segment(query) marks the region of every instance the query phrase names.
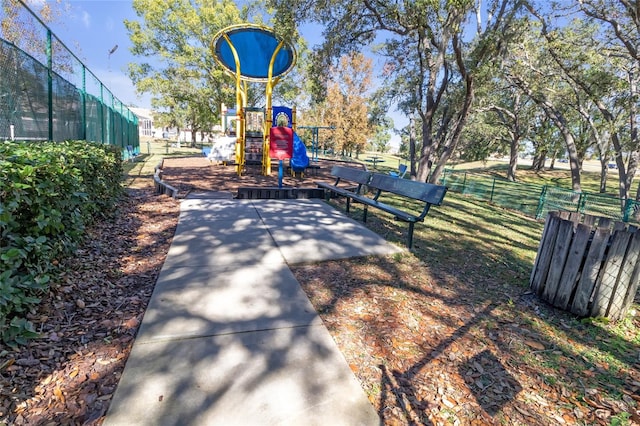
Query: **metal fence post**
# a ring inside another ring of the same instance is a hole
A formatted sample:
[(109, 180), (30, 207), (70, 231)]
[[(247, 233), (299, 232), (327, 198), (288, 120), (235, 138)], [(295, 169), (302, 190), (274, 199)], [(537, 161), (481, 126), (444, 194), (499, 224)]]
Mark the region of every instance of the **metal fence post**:
[(536, 210), (536, 214), (535, 218), (539, 220), (542, 216), (546, 200), (547, 185), (544, 185), (541, 192), (539, 199), (538, 205)]
[(105, 109), (104, 98), (104, 86), (101, 82), (100, 85), (100, 94), (99, 117), (101, 126), (100, 131), (101, 129), (101, 143), (106, 143), (105, 136), (105, 114), (104, 107)]
[(632, 210), (632, 200), (628, 197), (625, 201), (622, 220), (625, 223), (629, 221), (631, 212)]
[(87, 96), (86, 83), (86, 66), (82, 65), (81, 71), (82, 81), (81, 97), (82, 109), (81, 115), (82, 123), (82, 139), (87, 141), (87, 128), (88, 124), (87, 115), (86, 94)]
[(577, 212), (584, 214), (586, 204), (587, 200), (587, 194), (583, 193), (580, 193), (580, 196), (578, 201)]
[(52, 34), (51, 30), (47, 28), (46, 54), (47, 56), (47, 79), (48, 101), (48, 137), (49, 141), (53, 141), (53, 73), (53, 69), (52, 71), (53, 63), (52, 40)]

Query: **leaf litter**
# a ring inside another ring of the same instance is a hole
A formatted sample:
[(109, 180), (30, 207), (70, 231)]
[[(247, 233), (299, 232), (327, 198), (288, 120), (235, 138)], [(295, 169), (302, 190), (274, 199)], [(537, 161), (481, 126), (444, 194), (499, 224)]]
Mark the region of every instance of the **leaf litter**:
[[(592, 339), (588, 327), (541, 303), (520, 287), (508, 288), (482, 272), (482, 268), (467, 266), (492, 264), (480, 253), (464, 253), (443, 263), (413, 256), (353, 259), (295, 266), (293, 270), (385, 425), (466, 425), (509, 424), (519, 425), (640, 423), (640, 349), (636, 344), (627, 349), (628, 357), (612, 368), (607, 360), (596, 362), (584, 354), (607, 339)], [(98, 223), (74, 259), (59, 260), (63, 273), (31, 318), (42, 337), (17, 351), (0, 346), (0, 423), (23, 425), (100, 425), (119, 379), (177, 224), (179, 208), (174, 199), (153, 194), (150, 182), (131, 188), (114, 222)], [(212, 167), (204, 158), (165, 159), (165, 179), (183, 192), (214, 190), (232, 191), (238, 186), (273, 184), (267, 177), (246, 176), (233, 184), (233, 168)], [(298, 186), (306, 183), (286, 177), (285, 185)], [(323, 172), (313, 180), (329, 179)], [(374, 218), (368, 226), (380, 226)]]

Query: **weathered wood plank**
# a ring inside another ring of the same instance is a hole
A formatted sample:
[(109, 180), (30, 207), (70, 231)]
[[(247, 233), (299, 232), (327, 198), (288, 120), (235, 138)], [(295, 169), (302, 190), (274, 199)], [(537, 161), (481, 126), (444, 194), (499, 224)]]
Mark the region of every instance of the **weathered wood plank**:
[[(625, 304), (627, 310), (634, 301), (637, 292), (640, 285), (640, 254), (639, 252), (637, 262), (633, 271), (630, 281), (630, 285), (625, 300)], [(634, 241), (640, 243), (640, 231), (637, 231), (634, 237)]]
[(585, 214), (582, 223), (587, 226), (592, 227), (595, 225), (599, 217), (587, 214)]
[(541, 240), (530, 280), (530, 289), (540, 297), (544, 288), (544, 284), (546, 279), (557, 234), (557, 230), (560, 223), (559, 212), (550, 212), (547, 217)]
[(625, 231), (626, 229), (626, 223), (620, 221), (616, 221), (614, 225), (614, 231)]
[(599, 274), (600, 269), (607, 246), (610, 235), (609, 227), (599, 227), (594, 233), (582, 270), (581, 276), (574, 297), (570, 311), (578, 316), (588, 316), (590, 311), (589, 305)]
[(633, 280), (634, 273), (638, 268), (638, 262), (640, 255), (640, 234), (636, 231), (631, 234), (631, 238), (627, 248), (625, 257), (622, 264), (617, 287), (614, 294), (607, 317), (615, 321), (620, 319), (625, 315), (635, 296), (638, 286), (638, 280)]
[(606, 317), (618, 282), (620, 269), (631, 235), (625, 231), (618, 230), (614, 232), (608, 252), (606, 260), (601, 272), (596, 286), (596, 290), (590, 315), (593, 317)]
[(541, 236), (540, 243), (538, 247), (530, 277), (530, 287), (532, 283), (536, 274), (536, 271), (541, 258), (541, 252), (544, 248), (544, 244), (545, 239), (550, 237), (550, 227), (552, 223), (551, 218), (553, 217), (557, 217), (557, 212), (549, 212), (546, 219)]
[(611, 226), (611, 219), (603, 217), (600, 217), (599, 221), (598, 222), (598, 228), (610, 228)]
[(566, 220), (560, 222), (557, 233), (557, 237), (554, 246), (549, 271), (543, 291), (542, 298), (550, 303), (553, 303), (560, 281), (569, 249), (571, 245), (573, 234), (573, 222)]
[(591, 227), (582, 224), (578, 224), (570, 247), (568, 252), (566, 261), (555, 297), (553, 301), (553, 305), (561, 309), (566, 310), (570, 303), (572, 294), (575, 290), (587, 246), (591, 233)]

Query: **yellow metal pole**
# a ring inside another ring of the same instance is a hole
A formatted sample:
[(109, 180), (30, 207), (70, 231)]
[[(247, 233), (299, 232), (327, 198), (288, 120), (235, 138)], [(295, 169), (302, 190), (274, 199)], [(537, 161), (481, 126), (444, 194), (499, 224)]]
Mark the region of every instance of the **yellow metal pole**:
[(292, 129), (294, 133), (296, 130), (296, 108), (294, 105), (292, 108)]
[(226, 33), (222, 35), (227, 42), (233, 54), (236, 67), (235, 77), (236, 83), (236, 134), (237, 138), (236, 149), (236, 169), (238, 176), (241, 176), (244, 168), (245, 158), (245, 139), (244, 132), (245, 128), (244, 103), (243, 98), (246, 99), (246, 93), (243, 97), (240, 63), (238, 53), (227, 34)]
[(277, 55), (283, 46), (285, 44), (281, 41), (276, 48), (272, 56), (269, 64), (268, 75), (266, 86), (266, 103), (267, 117), (266, 124), (267, 128), (264, 136), (263, 151), (263, 175), (270, 175), (271, 171), (271, 159), (269, 155), (269, 149), (270, 143), (269, 138), (269, 134), (272, 124), (272, 97), (273, 87), (278, 83), (279, 79), (273, 79), (273, 68)]

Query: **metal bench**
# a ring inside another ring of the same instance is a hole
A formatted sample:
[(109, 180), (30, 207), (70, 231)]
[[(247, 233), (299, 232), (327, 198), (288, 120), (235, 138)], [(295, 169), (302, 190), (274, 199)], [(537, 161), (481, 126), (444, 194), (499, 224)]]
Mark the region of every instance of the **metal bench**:
[(336, 178), (335, 182), (331, 184), (324, 182), (316, 182), (317, 186), (325, 190), (325, 197), (327, 201), (332, 193), (346, 197), (347, 203), (346, 210), (349, 211), (350, 205), (350, 201), (353, 196), (361, 193), (363, 185), (366, 185), (371, 179), (372, 173), (362, 169), (358, 169), (350, 167), (338, 166), (333, 166), (331, 173), (331, 176)]
[[(364, 205), (363, 221), (366, 222), (369, 205), (394, 215), (395, 219), (409, 223), (407, 239), (407, 246), (410, 250), (413, 245), (413, 239), (414, 223), (423, 221), (432, 205), (441, 205), (447, 191), (445, 186), (396, 178), (388, 175), (374, 173), (368, 182), (362, 182), (358, 187), (358, 191), (352, 192), (339, 189), (341, 195), (347, 197), (347, 212), (349, 208), (349, 198)], [(380, 196), (385, 193), (394, 195), (425, 203), (420, 212), (405, 211), (381, 201)], [(360, 190), (364, 184), (374, 194), (371, 198), (363, 194)]]

